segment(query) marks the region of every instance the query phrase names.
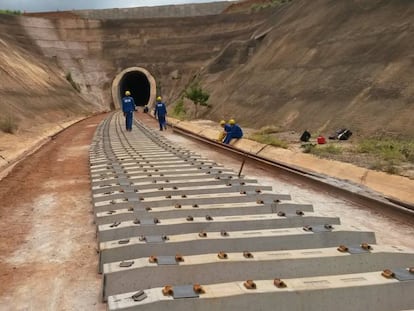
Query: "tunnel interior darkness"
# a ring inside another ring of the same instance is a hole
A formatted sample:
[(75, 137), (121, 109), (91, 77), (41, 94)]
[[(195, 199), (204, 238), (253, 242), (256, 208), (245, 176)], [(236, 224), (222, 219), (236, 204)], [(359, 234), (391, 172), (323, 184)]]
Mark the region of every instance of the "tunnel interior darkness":
[(125, 74), (122, 78), (119, 84), (120, 98), (125, 97), (125, 91), (129, 90), (131, 93), (131, 95), (134, 99), (136, 106), (144, 106), (149, 103), (150, 95), (150, 83), (147, 77), (143, 72), (137, 71), (132, 71)]

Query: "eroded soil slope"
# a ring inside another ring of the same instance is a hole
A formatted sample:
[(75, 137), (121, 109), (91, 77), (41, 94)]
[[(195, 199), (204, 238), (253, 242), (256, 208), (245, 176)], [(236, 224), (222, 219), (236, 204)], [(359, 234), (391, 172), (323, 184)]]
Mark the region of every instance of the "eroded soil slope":
[(371, 0), (338, 1), (334, 0), (294, 0), (275, 9), (273, 14), (251, 40), (243, 42), (231, 42), (203, 73), (202, 83), (211, 93), (212, 109), (206, 109), (203, 117), (215, 120), (233, 117), (246, 126), (259, 127), (270, 125), (280, 126), (286, 130), (310, 130), (314, 133), (328, 134), (339, 128), (352, 128), (356, 136), (385, 134), (414, 137), (414, 75), (413, 71), (414, 25), (414, 2), (402, 0), (391, 1)]
[(82, 99), (66, 78), (64, 72), (50, 59), (43, 56), (28, 36), (21, 36), (24, 31), (18, 25), (19, 18), (0, 15), (0, 126), (0, 167), (8, 163), (15, 155), (14, 148), (20, 142), (28, 139), (32, 141), (48, 135), (48, 131), (53, 128), (55, 133), (57, 129), (64, 127), (66, 123), (89, 115), (97, 108)]

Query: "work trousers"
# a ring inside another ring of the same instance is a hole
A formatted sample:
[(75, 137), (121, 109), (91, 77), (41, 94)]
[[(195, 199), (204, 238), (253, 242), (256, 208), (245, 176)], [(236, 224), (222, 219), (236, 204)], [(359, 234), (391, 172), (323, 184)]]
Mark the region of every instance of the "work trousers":
[(132, 130), (133, 113), (131, 110), (130, 112), (128, 112), (124, 113), (125, 117), (126, 127), (127, 130)]
[(160, 129), (161, 130), (166, 129), (166, 120), (165, 115), (161, 115), (161, 117), (159, 114), (158, 118)]

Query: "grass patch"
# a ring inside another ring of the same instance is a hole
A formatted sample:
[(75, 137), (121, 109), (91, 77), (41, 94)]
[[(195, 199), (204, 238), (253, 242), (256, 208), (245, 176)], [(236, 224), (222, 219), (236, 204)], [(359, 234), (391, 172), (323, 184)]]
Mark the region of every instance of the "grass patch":
[(13, 15), (22, 15), (22, 12), (17, 10), (0, 10), (0, 14)]
[(6, 133), (13, 134), (17, 131), (18, 127), (18, 123), (16, 119), (9, 115), (0, 120), (0, 130)]
[(282, 148), (287, 149), (289, 145), (288, 144), (288, 143), (275, 137), (268, 134), (264, 134), (260, 132), (257, 132), (248, 137), (248, 138), (253, 140), (264, 144)]
[(309, 144), (305, 144), (301, 146), (304, 148), (304, 153), (308, 153), (321, 157), (326, 157), (328, 158), (334, 155), (339, 155), (343, 153), (343, 149), (339, 146), (334, 144), (322, 145)]
[(386, 172), (390, 174), (398, 174), (400, 173), (400, 169), (398, 167), (398, 163), (396, 163), (392, 161), (382, 161), (378, 160), (372, 164), (369, 168), (369, 169)]
[(312, 153), (312, 151), (316, 146), (316, 144), (309, 143), (305, 143), (301, 145), (302, 150), (303, 148), (303, 153)]
[(401, 140), (395, 139), (387, 138), (385, 139), (367, 139), (360, 142), (358, 144), (354, 150), (355, 153), (363, 153), (373, 155), (378, 158), (382, 162), (386, 162), (390, 163), (397, 164), (403, 161), (407, 162), (414, 163), (414, 141)]
[(280, 132), (280, 128), (276, 126), (264, 126), (266, 127), (262, 127), (257, 133), (262, 134), (260, 135), (265, 135), (272, 134)]
[(182, 98), (180, 98), (176, 103), (174, 108), (172, 112), (172, 116), (180, 120), (181, 120), (185, 119), (187, 112), (184, 105), (184, 99)]
[(402, 162), (414, 164), (414, 140), (405, 140), (389, 138), (371, 138), (360, 141), (356, 147), (351, 151), (354, 153), (364, 154), (375, 159), (370, 167), (372, 169), (386, 172), (390, 174), (400, 174), (400, 166)]

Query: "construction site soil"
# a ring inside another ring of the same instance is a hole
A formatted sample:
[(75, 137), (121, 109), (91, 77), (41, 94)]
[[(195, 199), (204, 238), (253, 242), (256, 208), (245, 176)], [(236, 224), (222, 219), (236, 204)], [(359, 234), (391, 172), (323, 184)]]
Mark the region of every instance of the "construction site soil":
[[(167, 102), (169, 111), (173, 111), (186, 88), (196, 81), (210, 94), (210, 107), (200, 109), (198, 119), (190, 122), (216, 128), (217, 120), (235, 118), (248, 134), (267, 126), (279, 127), (278, 136), (289, 142), (289, 158), (302, 154), (298, 137), (304, 129), (327, 136), (339, 128), (348, 127), (355, 133), (345, 147), (368, 137), (402, 138), (413, 143), (414, 131), (413, 15), (414, 1), (355, 0), (349, 1), (323, 0), (294, 0), (256, 13), (243, 5), (229, 7), (225, 14), (200, 17), (131, 19), (110, 21), (82, 19), (73, 12), (43, 14), (37, 17), (0, 15), (0, 175), (4, 177), (0, 184), (0, 262), (0, 310), (104, 310), (104, 305), (98, 302), (100, 279), (96, 272), (96, 245), (92, 221), (87, 160), (89, 146), (95, 127), (105, 116), (101, 114), (77, 123), (88, 116), (107, 111), (116, 106), (112, 101), (111, 84), (115, 76), (126, 68), (136, 66), (149, 69), (156, 81), (158, 90)], [(414, 194), (413, 163), (400, 163), (401, 187), (407, 196)], [(369, 168), (376, 159), (345, 153), (335, 158)], [(307, 168), (327, 165), (318, 158), (311, 156), (297, 165)], [(395, 184), (387, 173), (376, 178), (389, 191)], [(339, 162), (329, 162), (339, 171), (352, 175), (353, 170)], [(184, 99), (188, 120), (193, 118), (192, 103)], [(392, 238), (404, 240), (408, 232), (404, 231)], [(378, 222), (391, 228), (400, 224)], [(391, 197), (400, 199), (399, 193), (389, 193)], [(57, 135), (71, 124), (75, 125)]]
[[(0, 310), (105, 310), (105, 305), (100, 302), (101, 277), (97, 272), (98, 257), (90, 191), (90, 182), (88, 161), (89, 153), (89, 145), (97, 125), (106, 115), (100, 115), (79, 122), (58, 134), (51, 140), (36, 152), (16, 165), (12, 172), (0, 182), (0, 221), (2, 225), (0, 229), (0, 263)], [(385, 216), (378, 212), (351, 205), (334, 197), (308, 189), (300, 184), (289, 184), (289, 180), (281, 180), (277, 177), (249, 165), (245, 169), (244, 173), (280, 191), (289, 193), (297, 200), (315, 205), (315, 210), (323, 216), (341, 216), (341, 221), (357, 227), (378, 232), (377, 237), (378, 243), (392, 245), (396, 244), (414, 248), (412, 237), (414, 227), (403, 219)], [(227, 167), (237, 171), (240, 163), (208, 148), (199, 146), (169, 130), (161, 133), (177, 144), (198, 150), (202, 155), (210, 158), (218, 163), (225, 163)], [(157, 121), (142, 113), (136, 116), (150, 128), (157, 129)]]

